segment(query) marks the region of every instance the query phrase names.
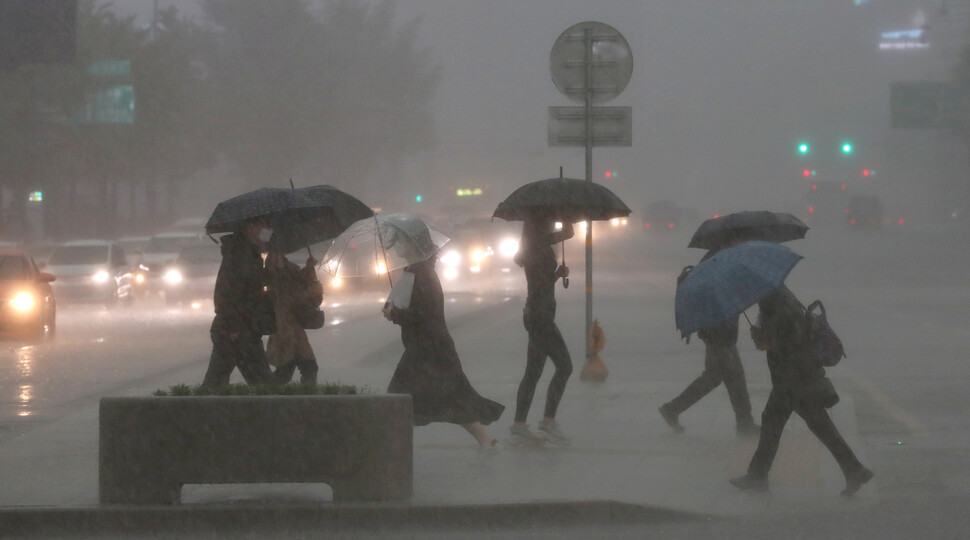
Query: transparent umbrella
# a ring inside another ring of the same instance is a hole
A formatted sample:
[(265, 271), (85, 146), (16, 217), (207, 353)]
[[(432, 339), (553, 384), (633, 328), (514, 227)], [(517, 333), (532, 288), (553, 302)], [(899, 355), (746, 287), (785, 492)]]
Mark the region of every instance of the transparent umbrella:
[[(439, 230), (413, 215), (401, 213), (379, 214), (355, 222), (334, 239), (322, 260), (322, 265), (328, 273), (336, 277), (356, 277), (377, 274), (388, 274), (392, 271), (433, 256), (450, 239)], [(406, 241), (410, 248), (406, 253), (394, 247)]]

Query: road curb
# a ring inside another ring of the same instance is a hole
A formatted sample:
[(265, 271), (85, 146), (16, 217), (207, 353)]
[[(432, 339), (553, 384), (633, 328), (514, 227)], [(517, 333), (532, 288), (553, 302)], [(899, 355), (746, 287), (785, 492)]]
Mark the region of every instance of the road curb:
[(235, 531), (251, 534), (263, 530), (274, 535), (300, 531), (338, 532), (351, 531), (472, 529), (477, 530), (529, 528), (555, 526), (677, 522), (720, 519), (714, 516), (608, 501), (553, 502), (443, 506), (417, 506), (405, 504), (268, 504), (264, 502), (206, 505), (147, 506), (109, 505), (93, 507), (51, 508), (0, 508), (0, 529), (4, 536), (37, 537), (68, 535), (72, 537), (118, 535), (189, 533), (193, 535), (226, 534)]

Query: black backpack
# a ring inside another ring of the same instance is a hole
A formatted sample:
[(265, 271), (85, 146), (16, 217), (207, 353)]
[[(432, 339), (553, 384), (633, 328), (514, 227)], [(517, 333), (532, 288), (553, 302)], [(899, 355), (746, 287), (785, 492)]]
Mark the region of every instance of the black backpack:
[(810, 352), (823, 367), (831, 367), (837, 365), (841, 359), (846, 356), (840, 339), (828, 323), (824, 306), (820, 300), (815, 300), (806, 309), (806, 323), (808, 331), (808, 348)]

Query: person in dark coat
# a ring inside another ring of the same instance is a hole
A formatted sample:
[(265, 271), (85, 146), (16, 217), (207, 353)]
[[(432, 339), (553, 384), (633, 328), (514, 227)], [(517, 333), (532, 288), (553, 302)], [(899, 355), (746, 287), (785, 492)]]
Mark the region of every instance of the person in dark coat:
[[(737, 316), (733, 320), (714, 326), (698, 330), (697, 335), (705, 344), (705, 370), (676, 397), (659, 408), (660, 413), (669, 426), (677, 432), (681, 434), (684, 430), (677, 417), (724, 382), (736, 419), (736, 430), (739, 436), (757, 436), (761, 429), (753, 420), (751, 405), (743, 367), (737, 347), (739, 328)], [(701, 263), (710, 258), (718, 250), (711, 250), (701, 259)], [(678, 279), (678, 284), (685, 278), (691, 267), (687, 267)]]
[[(546, 442), (565, 446), (571, 443), (570, 439), (564, 434), (556, 420), (557, 410), (573, 368), (569, 351), (555, 322), (556, 307), (555, 284), (560, 277), (568, 277), (568, 267), (559, 264), (552, 246), (573, 236), (572, 223), (564, 223), (561, 231), (554, 231), (554, 221), (538, 216), (525, 220), (521, 240), (515, 262), (524, 268), (527, 284), (527, 295), (523, 316), (523, 324), (529, 336), (525, 372), (518, 388), (514, 422), (510, 430), (510, 442), (514, 445), (534, 445)], [(547, 358), (552, 360), (555, 370), (548, 387), (543, 418), (537, 428), (538, 434), (530, 431), (526, 423), (532, 401)]]
[(316, 275), (315, 268), (316, 261), (310, 256), (303, 268), (288, 260), (285, 255), (271, 250), (267, 258), (266, 265), (272, 285), (274, 310), (276, 319), (276, 332), (268, 337), (266, 349), (270, 364), (275, 366), (274, 374), (278, 384), (285, 384), (291, 381), (295, 371), (299, 368), (301, 384), (313, 384), (317, 383), (318, 365), (313, 349), (309, 342), (306, 330), (297, 316), (295, 309), (301, 305), (319, 306), (323, 299), (323, 288)]
[(802, 417), (813, 434), (826, 446), (838, 463), (846, 479), (846, 486), (842, 494), (848, 496), (853, 495), (874, 476), (873, 472), (862, 465), (837, 429), (824, 407), (805, 390), (824, 376), (824, 368), (810, 355), (806, 354), (807, 329), (805, 323), (805, 308), (788, 288), (784, 286), (764, 297), (759, 303), (759, 325), (751, 327), (751, 336), (757, 348), (766, 351), (772, 386), (762, 417), (762, 427), (758, 446), (752, 458), (746, 475), (730, 481), (740, 489), (762, 491), (768, 489), (768, 474), (777, 451), (784, 427), (793, 412)]
[(247, 222), (236, 231), (221, 238), (222, 261), (217, 275), (214, 293), (215, 316), (209, 331), (213, 346), (208, 367), (202, 384), (203, 388), (228, 385), (233, 369), (238, 368), (247, 384), (275, 384), (275, 379), (269, 366), (261, 337), (275, 332), (272, 301), (266, 289), (268, 277), (264, 268), (261, 253), (260, 232), (269, 227), (268, 218), (255, 218)]
[[(499, 419), (505, 406), (479, 395), (472, 386), (463, 371), (461, 363), (444, 318), (444, 298), (442, 288), (434, 267), (437, 261), (436, 253), (421, 260), (413, 242), (401, 233), (393, 240), (395, 251), (411, 263), (403, 270), (415, 276), (408, 306), (404, 308), (388, 303), (382, 310), (386, 319), (401, 327), (401, 338), (405, 349), (387, 389), (388, 394), (411, 394), (413, 402), (413, 424), (419, 427), (434, 422), (446, 422), (460, 425), (473, 436), (481, 447), (487, 449), (496, 449), (497, 441), (483, 427)], [(432, 245), (429, 235), (421, 240), (424, 245)]]

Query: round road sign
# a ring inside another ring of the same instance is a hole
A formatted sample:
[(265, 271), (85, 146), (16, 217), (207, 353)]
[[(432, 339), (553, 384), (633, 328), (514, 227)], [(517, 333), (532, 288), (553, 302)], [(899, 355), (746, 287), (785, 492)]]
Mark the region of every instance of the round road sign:
[(572, 101), (585, 103), (587, 90), (589, 90), (591, 102), (596, 104), (610, 101), (623, 91), (631, 78), (633, 65), (632, 52), (625, 38), (614, 28), (604, 23), (589, 21), (574, 25), (562, 33), (557, 39), (550, 54), (550, 69), (557, 88)]

